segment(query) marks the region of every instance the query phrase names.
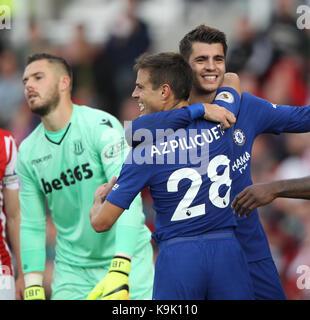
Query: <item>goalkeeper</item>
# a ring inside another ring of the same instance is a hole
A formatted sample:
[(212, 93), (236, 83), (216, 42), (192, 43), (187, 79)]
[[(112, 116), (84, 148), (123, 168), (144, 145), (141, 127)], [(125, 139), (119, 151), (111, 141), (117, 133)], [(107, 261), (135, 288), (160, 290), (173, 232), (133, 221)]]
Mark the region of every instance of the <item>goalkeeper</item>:
[(140, 194), (128, 211), (110, 231), (104, 234), (96, 233), (91, 227), (89, 214), (96, 188), (119, 174), (128, 147), (124, 141), (122, 126), (117, 119), (105, 112), (87, 107), (74, 105), (71, 100), (71, 70), (69, 65), (61, 58), (46, 54), (36, 54), (28, 58), (23, 77), (26, 99), (31, 111), (41, 117), (41, 123), (22, 143), (19, 149), (17, 170), (23, 186), (20, 193), (21, 209), (21, 255), (26, 289), (24, 295), (25, 300), (46, 299), (42, 284), (46, 257), (45, 253), (46, 225), (46, 201), (57, 231), (56, 252), (51, 299), (64, 300), (95, 299), (152, 299), (154, 269), (150, 230), (145, 226)]

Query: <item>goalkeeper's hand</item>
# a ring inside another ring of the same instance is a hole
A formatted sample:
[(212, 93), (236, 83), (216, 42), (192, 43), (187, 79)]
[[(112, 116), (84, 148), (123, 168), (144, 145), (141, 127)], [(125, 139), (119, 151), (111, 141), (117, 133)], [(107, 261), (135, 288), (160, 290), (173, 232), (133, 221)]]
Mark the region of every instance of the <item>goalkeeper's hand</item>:
[(31, 286), (25, 289), (24, 294), (24, 300), (46, 300), (45, 295), (44, 288), (41, 286), (40, 286), (34, 285), (36, 286)]
[(46, 300), (43, 285), (43, 272), (29, 272), (31, 273), (26, 273), (24, 276), (25, 285), (26, 289), (24, 291), (24, 300)]
[(115, 256), (112, 260), (108, 273), (94, 288), (87, 297), (87, 300), (95, 300), (101, 296), (101, 300), (129, 300), (129, 277), (131, 261), (127, 257)]

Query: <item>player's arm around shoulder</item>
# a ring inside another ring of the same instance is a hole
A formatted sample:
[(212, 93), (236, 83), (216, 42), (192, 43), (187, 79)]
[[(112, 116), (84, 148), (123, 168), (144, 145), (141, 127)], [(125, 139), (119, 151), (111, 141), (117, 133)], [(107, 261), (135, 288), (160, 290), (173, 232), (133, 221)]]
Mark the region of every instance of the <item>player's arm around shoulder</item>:
[(241, 85), (240, 79), (238, 75), (235, 73), (225, 73), (224, 78), (224, 79), (223, 83), (221, 87), (228, 87), (232, 88), (237, 91), (240, 97), (242, 96)]
[[(236, 121), (236, 114), (238, 113), (239, 107), (236, 107), (236, 104), (240, 105), (240, 98), (242, 94), (241, 90), (240, 79), (238, 75), (234, 73), (225, 73), (223, 82), (220, 88), (218, 89), (217, 94), (213, 103), (203, 103), (205, 110), (204, 118), (209, 121), (221, 123), (221, 128), (224, 130), (230, 128)], [(228, 92), (227, 88), (234, 89)]]
[(90, 213), (90, 218), (91, 224), (93, 228), (96, 232), (104, 232), (110, 230), (118, 218), (122, 213), (125, 210), (105, 200), (108, 194), (111, 190), (117, 180), (115, 176), (114, 176), (109, 183), (106, 183), (98, 187), (95, 193), (94, 202), (91, 208)]

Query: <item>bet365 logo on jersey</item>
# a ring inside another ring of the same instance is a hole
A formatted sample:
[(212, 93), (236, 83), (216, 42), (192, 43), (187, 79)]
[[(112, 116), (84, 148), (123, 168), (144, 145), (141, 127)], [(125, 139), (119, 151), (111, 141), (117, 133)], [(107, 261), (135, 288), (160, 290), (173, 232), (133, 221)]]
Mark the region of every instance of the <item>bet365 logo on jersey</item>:
[(61, 173), (59, 178), (54, 179), (50, 182), (43, 179), (41, 179), (41, 181), (45, 194), (51, 193), (54, 190), (61, 190), (63, 187), (72, 185), (84, 179), (89, 179), (93, 176), (93, 172), (90, 168), (90, 163), (86, 163), (81, 165), (76, 166), (72, 171), (72, 169), (68, 169), (62, 172)]

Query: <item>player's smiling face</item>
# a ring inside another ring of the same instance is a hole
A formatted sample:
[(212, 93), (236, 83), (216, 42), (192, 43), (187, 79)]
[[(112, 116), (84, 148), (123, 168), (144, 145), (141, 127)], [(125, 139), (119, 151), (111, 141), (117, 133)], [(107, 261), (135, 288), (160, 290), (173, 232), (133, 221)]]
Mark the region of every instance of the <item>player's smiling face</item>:
[(223, 81), (225, 72), (226, 72), (225, 59), (223, 47), (221, 43), (215, 43), (211, 44), (200, 42), (194, 42), (192, 45), (192, 52), (189, 58), (189, 63), (193, 71), (193, 85), (197, 90), (202, 91), (209, 94), (215, 91), (219, 88)]
[(50, 64), (47, 60), (39, 60), (31, 63), (26, 67), (23, 77), (24, 89), (24, 94), (31, 111), (40, 115), (41, 116), (48, 114), (50, 110), (58, 104), (60, 98), (58, 88), (58, 81), (57, 76)]
[(162, 110), (160, 96), (161, 98), (161, 88), (156, 89), (154, 90), (150, 81), (149, 80), (149, 71), (146, 69), (140, 69), (137, 73), (136, 86), (132, 94), (132, 97), (137, 100), (140, 108), (140, 111), (142, 115), (150, 113), (157, 112)]

